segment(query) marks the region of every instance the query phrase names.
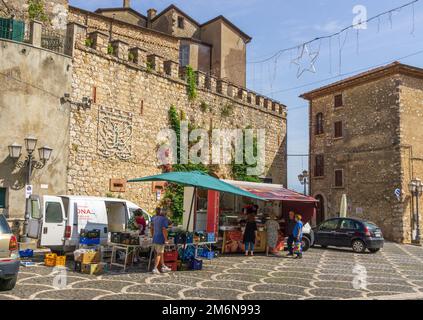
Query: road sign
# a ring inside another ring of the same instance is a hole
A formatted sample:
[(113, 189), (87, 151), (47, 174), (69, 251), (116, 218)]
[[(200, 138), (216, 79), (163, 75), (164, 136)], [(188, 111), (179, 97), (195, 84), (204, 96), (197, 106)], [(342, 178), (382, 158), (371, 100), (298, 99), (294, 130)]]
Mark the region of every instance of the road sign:
[(395, 189), (394, 193), (398, 200), (399, 201), (401, 201), (401, 197), (402, 193), (401, 189), (397, 188), (398, 189)]
[(25, 188), (25, 195), (26, 199), (29, 199), (33, 193), (33, 186), (31, 185), (26, 185)]

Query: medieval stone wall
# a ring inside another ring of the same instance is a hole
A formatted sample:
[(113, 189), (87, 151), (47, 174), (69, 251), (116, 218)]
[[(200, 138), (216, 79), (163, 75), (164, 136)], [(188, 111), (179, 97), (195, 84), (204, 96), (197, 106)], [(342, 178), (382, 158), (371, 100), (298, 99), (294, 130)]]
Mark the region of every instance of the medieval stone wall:
[[(265, 176), (272, 178), (274, 183), (286, 184), (286, 110), (284, 106), (257, 95), (214, 78), (207, 78), (203, 73), (198, 73), (198, 98), (191, 103), (188, 98), (186, 81), (180, 78), (178, 63), (163, 60), (156, 56), (151, 57), (154, 67), (153, 71), (146, 67), (144, 62), (134, 63), (127, 61), (127, 55), (121, 55), (119, 51), (126, 52), (127, 44), (119, 43), (120, 50), (111, 55), (104, 50), (104, 44), (98, 47), (89, 48), (85, 45), (83, 37), (77, 42), (73, 57), (74, 65), (72, 99), (80, 102), (82, 96), (92, 96), (93, 103), (90, 109), (73, 109), (71, 115), (67, 194), (75, 194), (104, 196), (110, 192), (109, 179), (121, 178), (126, 179), (160, 173), (158, 166), (156, 154), (158, 143), (156, 136), (160, 130), (169, 127), (168, 111), (172, 105), (185, 114), (188, 120), (201, 128), (230, 129), (251, 127), (259, 129), (266, 129), (266, 169)], [(127, 184), (126, 192), (113, 194), (133, 201), (151, 210), (156, 206), (156, 197), (151, 184)], [(231, 178), (231, 167), (222, 165), (217, 172), (223, 178)], [(229, 106), (234, 112), (230, 115), (225, 117), (223, 110)], [(204, 111), (200, 106), (203, 102), (209, 107)]]
[(69, 22), (74, 22), (88, 26), (88, 32), (95, 31), (101, 31), (108, 35), (111, 40), (116, 38), (125, 41), (131, 46), (136, 46), (147, 51), (158, 55), (166, 59), (177, 61), (179, 60), (179, 41), (178, 39), (153, 30), (136, 26), (123, 22), (115, 20), (87, 11), (78, 8), (70, 7), (69, 10)]

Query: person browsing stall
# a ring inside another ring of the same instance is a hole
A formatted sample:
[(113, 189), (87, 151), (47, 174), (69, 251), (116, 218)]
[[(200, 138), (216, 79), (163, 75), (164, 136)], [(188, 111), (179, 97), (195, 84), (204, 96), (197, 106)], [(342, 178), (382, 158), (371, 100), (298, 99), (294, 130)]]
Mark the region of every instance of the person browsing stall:
[[(153, 249), (155, 250), (156, 254), (154, 269), (152, 271), (153, 274), (160, 274), (160, 272), (164, 273), (171, 271), (171, 269), (167, 267), (164, 263), (164, 254), (165, 246), (168, 242), (168, 234), (167, 229), (169, 225), (169, 221), (167, 217), (163, 214), (161, 208), (156, 208), (156, 215), (152, 218), (151, 227), (151, 233), (153, 237)], [(160, 271), (158, 269), (160, 264)]]
[(250, 250), (251, 256), (254, 256), (254, 247), (257, 236), (257, 229), (258, 231), (257, 225), (255, 219), (255, 215), (253, 214), (249, 214), (247, 220), (243, 237), (243, 241), (245, 246), (245, 254), (247, 257)]
[(294, 252), (296, 255), (295, 259), (302, 259), (302, 239), (303, 233), (302, 228), (303, 230), (302, 216), (298, 214), (295, 217), (295, 219), (296, 223), (294, 227), (293, 233), (295, 244), (296, 247)]
[(287, 243), (289, 254), (288, 252), (288, 256), (293, 256), (293, 244), (295, 240), (294, 237), (293, 233), (295, 225), (296, 225), (295, 217), (295, 213), (292, 211), (290, 211), (289, 214), (288, 220), (286, 226), (286, 234), (288, 237)]

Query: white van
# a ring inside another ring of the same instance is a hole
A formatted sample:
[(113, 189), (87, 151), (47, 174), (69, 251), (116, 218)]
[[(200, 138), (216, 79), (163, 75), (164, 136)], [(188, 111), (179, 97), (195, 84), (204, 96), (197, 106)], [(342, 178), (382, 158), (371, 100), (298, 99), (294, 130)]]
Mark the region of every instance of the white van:
[[(99, 229), (101, 233), (101, 244), (107, 244), (109, 232), (121, 232), (125, 231), (128, 221), (132, 217), (135, 210), (142, 209), (134, 203), (121, 199), (83, 196), (31, 196), (31, 214), (28, 227), (28, 237), (38, 239), (40, 246), (49, 248), (54, 251), (62, 251), (66, 252), (73, 251), (78, 247), (80, 231), (84, 229), (90, 230)], [(147, 225), (151, 220), (151, 216), (143, 210)]]

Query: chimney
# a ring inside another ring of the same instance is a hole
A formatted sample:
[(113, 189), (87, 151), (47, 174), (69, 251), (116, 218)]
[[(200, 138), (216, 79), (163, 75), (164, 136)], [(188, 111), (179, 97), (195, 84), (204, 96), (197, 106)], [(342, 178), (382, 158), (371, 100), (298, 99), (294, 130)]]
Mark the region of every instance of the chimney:
[(151, 22), (155, 17), (157, 13), (157, 10), (155, 9), (149, 9), (147, 12), (148, 22), (147, 26), (150, 27), (151, 27)]
[(123, 7), (126, 8), (130, 8), (130, 0), (123, 0)]

